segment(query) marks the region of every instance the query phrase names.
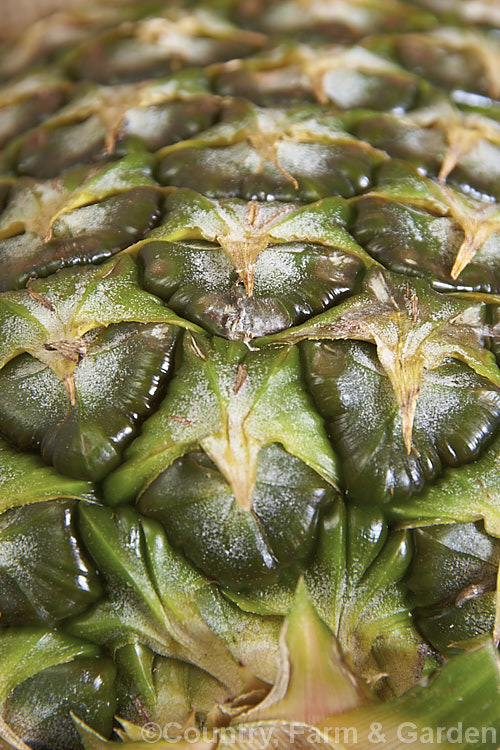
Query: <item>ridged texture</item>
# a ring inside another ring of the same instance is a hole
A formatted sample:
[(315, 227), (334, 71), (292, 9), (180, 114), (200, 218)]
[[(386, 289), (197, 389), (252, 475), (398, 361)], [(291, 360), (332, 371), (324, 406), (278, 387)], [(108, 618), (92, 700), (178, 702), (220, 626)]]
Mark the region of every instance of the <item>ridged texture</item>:
[[(0, 44), (0, 739), (18, 750), (102, 750), (121, 739), (141, 748), (147, 721), (212, 732), (200, 745), (215, 750), (227, 725), (241, 733), (226, 746), (256, 748), (245, 732), (268, 725), (278, 747), (291, 747), (290, 721), (318, 730), (300, 746), (328, 743), (318, 731), (352, 725), (358, 733), (357, 747), (367, 747), (371, 723), (379, 721), (392, 749), (407, 745), (398, 736), (397, 723), (500, 731), (498, 564), (500, 529), (500, 18), (492, 3), (389, 0), (222, 0), (210, 4), (151, 1), (80, 8), (36, 23), (18, 40)], [(480, 747), (497, 748), (490, 731)]]

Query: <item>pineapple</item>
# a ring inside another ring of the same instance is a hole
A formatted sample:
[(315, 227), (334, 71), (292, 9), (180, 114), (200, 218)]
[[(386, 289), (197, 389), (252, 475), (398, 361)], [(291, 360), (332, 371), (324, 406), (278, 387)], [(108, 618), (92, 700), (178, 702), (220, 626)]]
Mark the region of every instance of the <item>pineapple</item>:
[(196, 750), (290, 747), (497, 748), (500, 742), (500, 611), (498, 575), (500, 556), (500, 52), (496, 3), (442, 0), (220, 0), (213, 2), (122, 2), (55, 14), (0, 47), (0, 643), (0, 749), (64, 750), (196, 746)]

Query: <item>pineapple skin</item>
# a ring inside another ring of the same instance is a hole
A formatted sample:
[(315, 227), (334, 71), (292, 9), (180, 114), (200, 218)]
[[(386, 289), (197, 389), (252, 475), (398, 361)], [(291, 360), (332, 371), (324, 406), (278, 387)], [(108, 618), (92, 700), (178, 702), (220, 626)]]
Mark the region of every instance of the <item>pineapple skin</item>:
[(18, 39), (0, 42), (0, 749), (101, 750), (114, 745), (253, 748), (267, 727), (269, 744), (363, 748), (384, 736), (388, 747), (498, 748), (500, 723), (498, 568), (500, 556), (500, 17), (491, 3), (437, 0), (274, 0), (221, 0), (210, 4), (146, 1), (64, 11), (34, 24)]

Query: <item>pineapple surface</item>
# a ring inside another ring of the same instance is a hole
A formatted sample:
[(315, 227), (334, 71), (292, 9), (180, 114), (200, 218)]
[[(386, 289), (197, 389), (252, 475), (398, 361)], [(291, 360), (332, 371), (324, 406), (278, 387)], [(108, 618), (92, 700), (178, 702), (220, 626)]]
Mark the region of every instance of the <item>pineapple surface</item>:
[(500, 506), (500, 11), (495, 0), (218, 0), (211, 2), (121, 2), (60, 13), (32, 25), (23, 36), (0, 46), (0, 749), (101, 750), (114, 747), (211, 750), (263, 750), (267, 748), (478, 748), (496, 750), (500, 744), (499, 596)]

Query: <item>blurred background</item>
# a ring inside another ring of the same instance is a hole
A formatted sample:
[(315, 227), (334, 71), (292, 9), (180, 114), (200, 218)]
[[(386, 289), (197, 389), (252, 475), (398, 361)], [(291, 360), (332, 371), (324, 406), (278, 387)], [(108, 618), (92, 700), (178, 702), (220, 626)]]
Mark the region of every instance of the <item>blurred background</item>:
[(19, 33), (24, 30), (37, 20), (42, 17), (56, 10), (72, 8), (84, 4), (82, 0), (0, 0), (0, 37), (4, 37)]

